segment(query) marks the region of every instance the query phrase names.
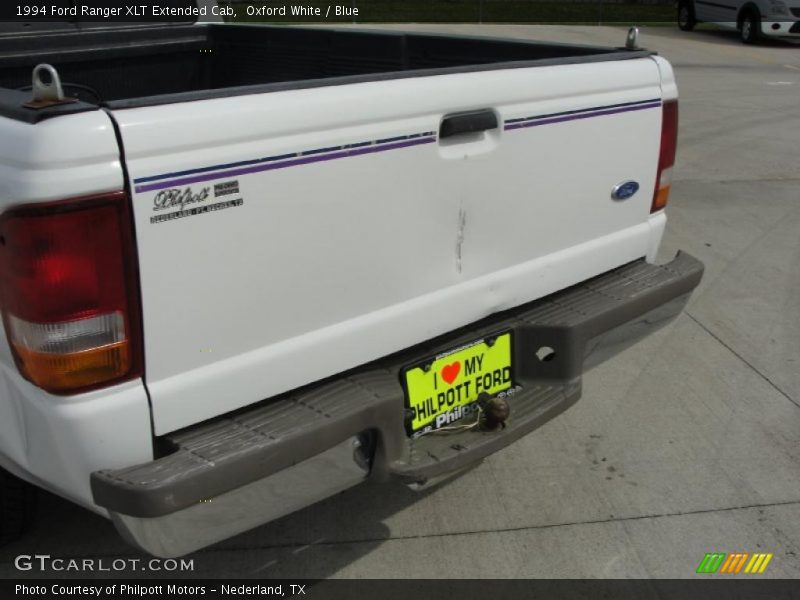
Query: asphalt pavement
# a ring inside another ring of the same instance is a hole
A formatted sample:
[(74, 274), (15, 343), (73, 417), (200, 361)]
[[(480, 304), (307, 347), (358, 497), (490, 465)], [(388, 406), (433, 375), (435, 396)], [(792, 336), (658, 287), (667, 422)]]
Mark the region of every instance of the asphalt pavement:
[[(659, 259), (668, 261), (679, 247), (705, 261), (707, 274), (678, 321), (584, 376), (584, 398), (564, 414), (452, 482), (419, 494), (396, 484), (365, 484), (287, 517), (192, 555), (194, 570), (183, 575), (200, 577), (425, 578), (692, 577), (705, 552), (767, 552), (775, 555), (763, 577), (800, 577), (800, 167), (800, 44), (774, 42), (755, 47), (741, 46), (735, 34), (710, 31), (681, 32), (675, 28), (642, 28), (640, 44), (665, 56), (674, 65), (680, 91), (680, 139), (666, 232)], [(20, 576), (11, 563), (19, 553), (108, 559), (142, 557), (122, 542), (110, 523), (47, 493), (42, 495), (40, 519), (26, 539), (0, 550), (0, 577)], [(402, 25), (393, 28), (467, 33), (618, 46), (625, 42), (623, 27), (483, 25)], [(155, 577), (158, 573), (124, 572), (126, 576)]]

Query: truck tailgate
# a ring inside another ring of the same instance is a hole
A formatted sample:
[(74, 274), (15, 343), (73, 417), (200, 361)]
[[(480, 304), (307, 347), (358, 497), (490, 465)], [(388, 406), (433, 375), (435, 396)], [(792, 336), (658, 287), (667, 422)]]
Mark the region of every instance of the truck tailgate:
[[(653, 227), (663, 227), (663, 217), (650, 217), (660, 138), (662, 90), (658, 65), (652, 58), (513, 69), (410, 78), (276, 92), (113, 111), (122, 142), (134, 209), (142, 290), (146, 375), (156, 433), (163, 434), (340, 372), (443, 333), (497, 311), (527, 302), (652, 253)], [(439, 133), (444, 116), (465, 111), (483, 111), (474, 124), (495, 114), (498, 127), (444, 138)], [(624, 202), (611, 198), (613, 186), (628, 181), (639, 182), (639, 192)]]

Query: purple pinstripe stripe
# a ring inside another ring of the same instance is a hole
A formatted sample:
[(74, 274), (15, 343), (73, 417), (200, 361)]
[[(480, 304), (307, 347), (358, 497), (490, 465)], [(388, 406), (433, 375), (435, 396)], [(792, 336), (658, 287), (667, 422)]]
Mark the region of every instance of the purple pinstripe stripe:
[(148, 184), (135, 186), (135, 191), (139, 193), (157, 190), (235, 176), (244, 175), (302, 165), (392, 150), (435, 142), (435, 137), (422, 138), (377, 146), (370, 146), (345, 150), (322, 155), (306, 156), (288, 160), (283, 162), (262, 164), (222, 171), (206, 173)]
[(604, 110), (598, 110), (586, 113), (576, 114), (547, 118), (534, 118), (534, 120), (509, 124), (505, 125), (504, 129), (509, 130), (532, 127), (549, 124), (558, 123), (582, 119), (648, 109), (661, 106), (661, 101), (638, 105)]

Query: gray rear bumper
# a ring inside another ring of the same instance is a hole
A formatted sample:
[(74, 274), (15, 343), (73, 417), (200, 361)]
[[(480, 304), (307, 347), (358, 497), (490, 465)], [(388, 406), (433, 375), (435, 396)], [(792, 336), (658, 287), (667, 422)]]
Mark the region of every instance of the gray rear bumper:
[[(164, 437), (161, 441), (172, 450), (168, 455), (148, 463), (114, 471), (100, 471), (91, 475), (95, 503), (108, 509), (118, 529), (127, 540), (150, 553), (164, 557), (182, 555), (273, 520), (361, 482), (369, 476), (396, 478), (419, 486), (467, 466), (504, 447), (562, 412), (580, 398), (582, 373), (677, 317), (702, 276), (703, 263), (681, 252), (670, 264), (656, 266), (640, 260), (548, 297), (486, 319), (449, 335), (331, 379)], [(438, 352), (507, 329), (513, 330), (515, 393), (507, 398), (512, 412), (506, 428), (495, 432), (470, 431), (411, 439), (406, 435), (404, 399), (400, 370)], [(552, 360), (540, 361), (535, 354), (542, 346), (554, 350)]]

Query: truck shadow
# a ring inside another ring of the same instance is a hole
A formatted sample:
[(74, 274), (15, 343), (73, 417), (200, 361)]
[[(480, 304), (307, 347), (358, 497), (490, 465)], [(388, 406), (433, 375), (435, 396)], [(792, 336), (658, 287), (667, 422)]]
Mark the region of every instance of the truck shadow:
[[(712, 41), (714, 40), (734, 46), (748, 47), (739, 38), (739, 34), (734, 31), (727, 31), (720, 29), (699, 29), (692, 32), (693, 35), (700, 35), (707, 41)], [(754, 46), (756, 48), (760, 47), (773, 48), (795, 48), (800, 47), (797, 41), (778, 38), (765, 37), (760, 39)]]
[[(22, 539), (0, 548), (0, 578), (145, 578), (306, 578), (323, 579), (338, 573), (392, 538), (392, 533), (384, 521), (437, 489), (415, 492), (398, 483), (374, 483), (370, 481), (285, 517), (185, 557), (186, 561), (192, 561), (192, 568), (184, 571), (168, 570), (167, 562), (156, 565), (160, 570), (148, 565), (152, 557), (128, 546), (119, 536), (110, 521), (49, 493), (40, 492), (38, 517), (31, 531)], [(36, 555), (66, 559), (55, 568), (40, 569), (37, 561), (23, 558), (19, 569), (15, 565), (18, 557)], [(75, 565), (91, 564), (91, 568), (70, 568), (69, 559), (76, 559)]]
[(367, 482), (307, 508), (195, 554), (198, 564), (211, 564), (223, 566), (214, 576), (229, 576), (279, 578), (326, 578), (340, 572), (352, 563), (394, 538), (405, 537), (402, 531), (391, 531), (385, 521), (436, 490), (415, 492), (398, 483), (377, 483)]
[[(699, 28), (691, 32), (686, 32), (676, 31), (677, 35), (694, 37), (699, 41), (716, 42), (722, 44), (746, 48), (749, 47), (741, 42), (738, 32), (730, 30), (719, 29), (703, 26)], [(755, 48), (763, 47), (770, 48), (796, 48), (800, 47), (800, 43), (796, 40), (766, 37), (762, 38), (752, 47)]]

